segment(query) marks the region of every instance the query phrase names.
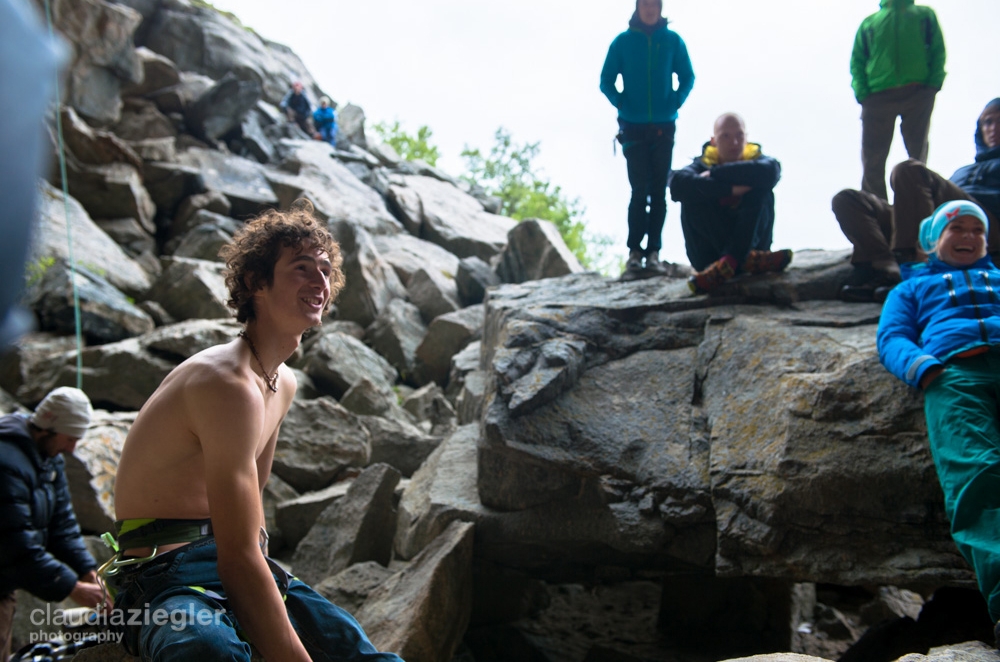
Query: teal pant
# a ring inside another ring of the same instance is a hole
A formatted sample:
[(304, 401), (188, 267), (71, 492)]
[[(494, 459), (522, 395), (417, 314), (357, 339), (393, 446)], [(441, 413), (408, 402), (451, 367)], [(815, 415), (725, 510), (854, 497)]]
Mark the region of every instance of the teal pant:
[(985, 598), (993, 621), (1000, 621), (1000, 419), (1000, 349), (994, 349), (976, 357), (952, 360), (925, 392), (925, 413), (931, 450), (945, 498), (945, 511), (951, 523), (951, 534), (961, 553), (975, 571), (980, 590)]

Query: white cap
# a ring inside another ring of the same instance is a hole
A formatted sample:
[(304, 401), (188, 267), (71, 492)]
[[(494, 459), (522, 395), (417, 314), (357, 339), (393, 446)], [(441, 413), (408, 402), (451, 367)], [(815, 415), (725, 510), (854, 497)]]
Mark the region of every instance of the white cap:
[(90, 424), (93, 410), (89, 399), (83, 391), (70, 387), (59, 387), (50, 392), (37, 407), (31, 419), (32, 423), (42, 429), (49, 430), (79, 439), (84, 436)]

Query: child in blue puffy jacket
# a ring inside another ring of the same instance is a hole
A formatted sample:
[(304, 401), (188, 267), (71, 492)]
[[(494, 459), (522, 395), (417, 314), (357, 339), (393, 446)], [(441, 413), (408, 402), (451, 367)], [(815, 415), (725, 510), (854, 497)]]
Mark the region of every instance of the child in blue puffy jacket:
[(994, 622), (1000, 621), (1000, 416), (1000, 285), (1000, 273), (985, 252), (989, 220), (978, 204), (960, 200), (943, 203), (920, 227), (920, 246), (930, 256), (927, 264), (903, 266), (903, 281), (889, 293), (879, 324), (877, 342), (882, 365), (907, 384), (922, 389), (930, 446), (945, 499), (945, 510), (951, 524), (951, 534), (963, 556), (973, 568)]

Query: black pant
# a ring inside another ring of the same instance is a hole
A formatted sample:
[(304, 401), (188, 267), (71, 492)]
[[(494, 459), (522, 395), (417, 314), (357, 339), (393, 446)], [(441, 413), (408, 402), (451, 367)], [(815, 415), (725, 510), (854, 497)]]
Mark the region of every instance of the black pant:
[(670, 172), (674, 142), (675, 126), (674, 122), (654, 124), (635, 124), (619, 121), (621, 129), (620, 138), (627, 163), (628, 176), (632, 191), (628, 212), (628, 232), (627, 247), (631, 250), (642, 250), (643, 237), (647, 237), (646, 252), (659, 251), (661, 247), (661, 237), (666, 215), (666, 192), (668, 176)]
[(724, 209), (715, 200), (710, 203), (692, 202), (683, 203), (681, 220), (689, 261), (694, 269), (701, 271), (724, 255), (729, 255), (742, 265), (751, 249), (769, 250), (772, 242), (774, 215), (774, 204), (773, 191), (769, 190), (753, 190), (742, 196), (736, 208)]

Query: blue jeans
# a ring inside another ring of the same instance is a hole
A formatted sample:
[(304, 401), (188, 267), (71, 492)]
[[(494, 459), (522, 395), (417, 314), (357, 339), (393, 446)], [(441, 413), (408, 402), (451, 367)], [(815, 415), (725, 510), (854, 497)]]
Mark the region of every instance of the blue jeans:
[[(214, 539), (208, 538), (167, 553), (143, 565), (124, 570), (112, 580), (117, 591), (115, 603), (116, 615), (126, 623), (122, 643), (129, 652), (146, 660), (161, 661), (218, 660), (250, 662), (251, 650), (224, 598), (224, 590), (217, 574), (217, 555)], [(346, 611), (334, 605), (299, 580), (291, 577), (285, 598), (289, 620), (313, 661), (366, 661), (403, 662), (396, 654), (378, 652), (368, 639), (358, 622)]]
[(635, 124), (619, 121), (622, 134), (623, 153), (626, 159), (629, 182), (632, 190), (628, 211), (628, 231), (627, 246), (632, 251), (642, 250), (642, 240), (646, 238), (646, 252), (659, 251), (661, 247), (662, 233), (666, 215), (666, 193), (668, 177), (670, 172), (674, 142), (675, 126), (673, 122), (658, 124)]
[(330, 124), (332, 125), (319, 127), (318, 130), (322, 138), (322, 140), (334, 145), (336, 138), (337, 128), (336, 124)]

